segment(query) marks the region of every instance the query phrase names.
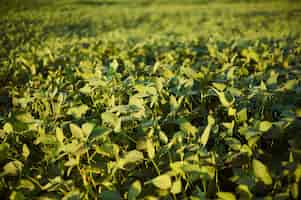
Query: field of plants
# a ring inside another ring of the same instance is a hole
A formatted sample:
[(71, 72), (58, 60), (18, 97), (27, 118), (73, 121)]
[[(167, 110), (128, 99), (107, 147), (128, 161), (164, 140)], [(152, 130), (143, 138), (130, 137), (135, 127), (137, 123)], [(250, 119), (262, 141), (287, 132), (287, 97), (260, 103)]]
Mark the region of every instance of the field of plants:
[(282, 200), (301, 199), (301, 2), (293, 1), (177, 0), (63, 0), (59, 1), (39, 0), (0, 0), (0, 199), (21, 200), (25, 199), (50, 200), (60, 199), (67, 200), (91, 199), (110, 200), (195, 200), (212, 199), (229, 200), (242, 199)]

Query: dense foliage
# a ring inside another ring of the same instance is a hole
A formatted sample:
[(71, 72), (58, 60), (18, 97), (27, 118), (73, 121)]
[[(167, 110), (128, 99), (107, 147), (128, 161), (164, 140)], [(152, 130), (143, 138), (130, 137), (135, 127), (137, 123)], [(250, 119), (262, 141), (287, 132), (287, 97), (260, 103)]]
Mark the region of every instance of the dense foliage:
[(65, 1), (46, 6), (15, 11), (13, 9), (0, 19), (0, 199), (102, 199), (107, 200), (130, 199), (191, 199), (299, 199), (301, 194), (301, 30), (298, 25), (301, 20), (301, 11), (297, 3), (271, 2), (223, 3), (203, 1), (178, 1), (172, 4), (155, 1), (150, 3), (145, 1), (81, 1)]

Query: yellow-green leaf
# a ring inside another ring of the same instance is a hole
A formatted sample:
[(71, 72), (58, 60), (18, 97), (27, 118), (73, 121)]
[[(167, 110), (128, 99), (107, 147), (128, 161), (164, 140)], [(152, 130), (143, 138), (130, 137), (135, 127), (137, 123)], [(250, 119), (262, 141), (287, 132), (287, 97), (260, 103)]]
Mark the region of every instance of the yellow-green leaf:
[(133, 182), (130, 187), (128, 193), (128, 200), (136, 200), (137, 196), (138, 197), (142, 190), (141, 182), (138, 180), (137, 180)]
[(206, 145), (209, 139), (211, 129), (215, 122), (214, 118), (210, 115), (208, 115), (208, 124), (204, 131), (203, 132), (203, 133), (200, 139), (200, 143), (204, 146)]
[(272, 123), (268, 121), (264, 121), (260, 122), (259, 126), (259, 130), (263, 132), (265, 132), (269, 130), (272, 126)]
[(25, 159), (26, 161), (27, 159), (30, 154), (30, 150), (26, 144), (23, 144), (22, 149), (22, 155)]
[(180, 179), (177, 180), (172, 184), (171, 191), (172, 194), (177, 194), (181, 193), (182, 189), (182, 183)]
[(172, 184), (171, 181), (171, 177), (169, 175), (165, 174), (163, 175), (161, 175), (153, 179), (152, 178), (152, 183), (157, 187), (164, 190), (164, 189), (168, 189), (170, 188)]
[(257, 179), (258, 179), (263, 182), (263, 183), (267, 185), (271, 185), (273, 182), (272, 178), (267, 167), (260, 161), (256, 159), (253, 159), (252, 166), (253, 164), (253, 171)]
[(217, 195), (220, 200), (236, 200), (236, 198), (234, 194), (229, 192), (218, 192)]
[(155, 157), (155, 148), (153, 143), (151, 139), (148, 139), (146, 142), (146, 147), (148, 155), (149, 158), (152, 159)]
[(73, 137), (80, 139), (84, 138), (83, 137), (83, 132), (80, 127), (75, 124), (71, 123), (69, 126), (71, 132)]

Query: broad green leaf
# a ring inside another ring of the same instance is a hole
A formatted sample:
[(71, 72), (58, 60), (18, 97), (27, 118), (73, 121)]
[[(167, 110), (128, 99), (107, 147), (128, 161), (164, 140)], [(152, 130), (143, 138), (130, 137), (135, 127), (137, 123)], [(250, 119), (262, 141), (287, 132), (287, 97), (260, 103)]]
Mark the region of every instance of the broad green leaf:
[(231, 116), (235, 116), (236, 114), (236, 109), (231, 107), (228, 109), (228, 115)]
[(139, 180), (137, 180), (133, 182), (130, 187), (128, 193), (128, 200), (136, 200), (137, 196), (138, 197), (142, 190), (142, 188), (141, 184)]
[(30, 123), (34, 122), (34, 119), (30, 113), (21, 113), (23, 114), (18, 114), (16, 117), (16, 119), (20, 121), (21, 122), (26, 123)]
[(268, 121), (264, 121), (260, 122), (259, 126), (259, 130), (263, 132), (265, 132), (269, 130), (272, 126), (272, 123)]
[(67, 114), (70, 115), (71, 115), (77, 119), (83, 118), (81, 117), (86, 114), (86, 113), (89, 109), (89, 107), (87, 105), (83, 104), (82, 105), (74, 107), (68, 109)]
[(96, 127), (96, 129), (95, 127), (89, 136), (89, 139), (97, 139), (106, 137), (111, 131), (112, 133), (112, 129), (103, 127)]
[(213, 86), (220, 91), (224, 91), (226, 87), (226, 85), (222, 83), (215, 82), (211, 84), (213, 85)]
[(106, 190), (108, 191), (104, 191), (100, 193), (100, 200), (121, 200), (121, 196), (120, 196), (119, 192), (115, 191), (110, 191)]
[(190, 135), (191, 135), (195, 136), (198, 131), (199, 130), (188, 121), (184, 120), (180, 120), (180, 129)]
[(17, 187), (18, 190), (23, 189), (29, 190), (30, 191), (34, 191), (36, 187), (34, 183), (33, 182), (26, 179), (21, 179), (19, 185)]
[(115, 114), (110, 112), (104, 112), (106, 113), (102, 113), (102, 115), (101, 115), (103, 123), (107, 123), (112, 126), (113, 126), (114, 130), (114, 131), (119, 132), (121, 131), (121, 121), (119, 117)]
[(143, 161), (144, 157), (142, 152), (136, 150), (132, 150), (132, 151), (127, 152), (121, 160), (120, 158), (121, 166), (123, 166), (127, 164), (139, 162)]
[(244, 108), (237, 113), (237, 118), (239, 122), (244, 122), (248, 120), (247, 111), (247, 110), (248, 109)]
[(265, 184), (267, 185), (271, 185), (273, 182), (272, 178), (267, 167), (260, 161), (256, 159), (253, 159), (252, 163), (253, 167), (253, 171), (256, 177)]
[(236, 198), (234, 194), (229, 192), (218, 192), (217, 195), (220, 200), (236, 200)]
[(63, 130), (61, 128), (57, 127), (56, 130), (56, 137), (58, 141), (62, 144), (63, 144), (65, 137), (63, 133)]
[(84, 94), (89, 95), (91, 94), (93, 90), (92, 91), (91, 85), (90, 87), (87, 83), (84, 87), (79, 89), (80, 92)]
[(22, 170), (24, 165), (23, 164), (23, 163), (17, 160), (13, 161), (12, 161), (4, 165), (3, 170), (3, 174), (5, 175), (16, 176), (20, 174)]
[(295, 79), (291, 80), (289, 80), (283, 85), (282, 90), (287, 91), (289, 91), (294, 90), (297, 85), (298, 85), (299, 81)]
[(10, 200), (26, 200), (26, 198), (22, 192), (20, 191), (14, 191), (10, 194), (9, 199)]
[(4, 124), (3, 128), (4, 132), (9, 133), (7, 134), (13, 133), (14, 130), (12, 124), (8, 122)]
[(80, 139), (83, 139), (84, 137), (84, 136), (83, 132), (81, 128), (75, 124), (71, 123), (70, 125), (69, 123), (69, 127), (73, 137)]
[(161, 175), (153, 179), (152, 180), (151, 182), (157, 187), (164, 190), (165, 189), (169, 189), (171, 186), (172, 185), (171, 178), (169, 175), (165, 174), (163, 175)]
[(201, 172), (201, 169), (199, 165), (197, 164), (192, 164), (185, 161), (177, 161), (172, 163), (171, 162), (170, 166), (172, 170), (178, 174), (188, 173), (193, 172)]
[(270, 85), (277, 84), (277, 81), (279, 74), (273, 70), (270, 72), (270, 75), (267, 81), (267, 84)]
[(250, 200), (253, 199), (253, 195), (250, 191), (248, 185), (245, 185), (241, 184), (237, 186), (236, 190), (237, 194), (238, 192), (240, 197), (242, 199)]
[(1, 143), (0, 146), (0, 161), (3, 161), (7, 159), (9, 152), (10, 145), (6, 143)]
[(81, 127), (81, 128), (86, 138), (87, 137), (88, 137), (92, 132), (95, 126), (95, 124), (90, 122), (88, 122), (84, 123)]
[(176, 181), (172, 183), (171, 192), (173, 194), (178, 194), (182, 192), (182, 183), (180, 179), (176, 180)]

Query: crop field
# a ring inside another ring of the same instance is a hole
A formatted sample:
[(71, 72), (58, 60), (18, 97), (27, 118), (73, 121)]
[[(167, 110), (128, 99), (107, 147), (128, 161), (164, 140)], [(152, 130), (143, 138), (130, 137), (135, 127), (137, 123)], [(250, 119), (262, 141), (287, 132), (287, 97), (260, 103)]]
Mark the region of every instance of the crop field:
[(0, 0), (0, 199), (21, 200), (78, 200), (82, 199), (103, 200), (201, 200), (205, 199), (234, 200), (272, 200), (301, 199), (301, 1), (227, 0), (62, 0)]

